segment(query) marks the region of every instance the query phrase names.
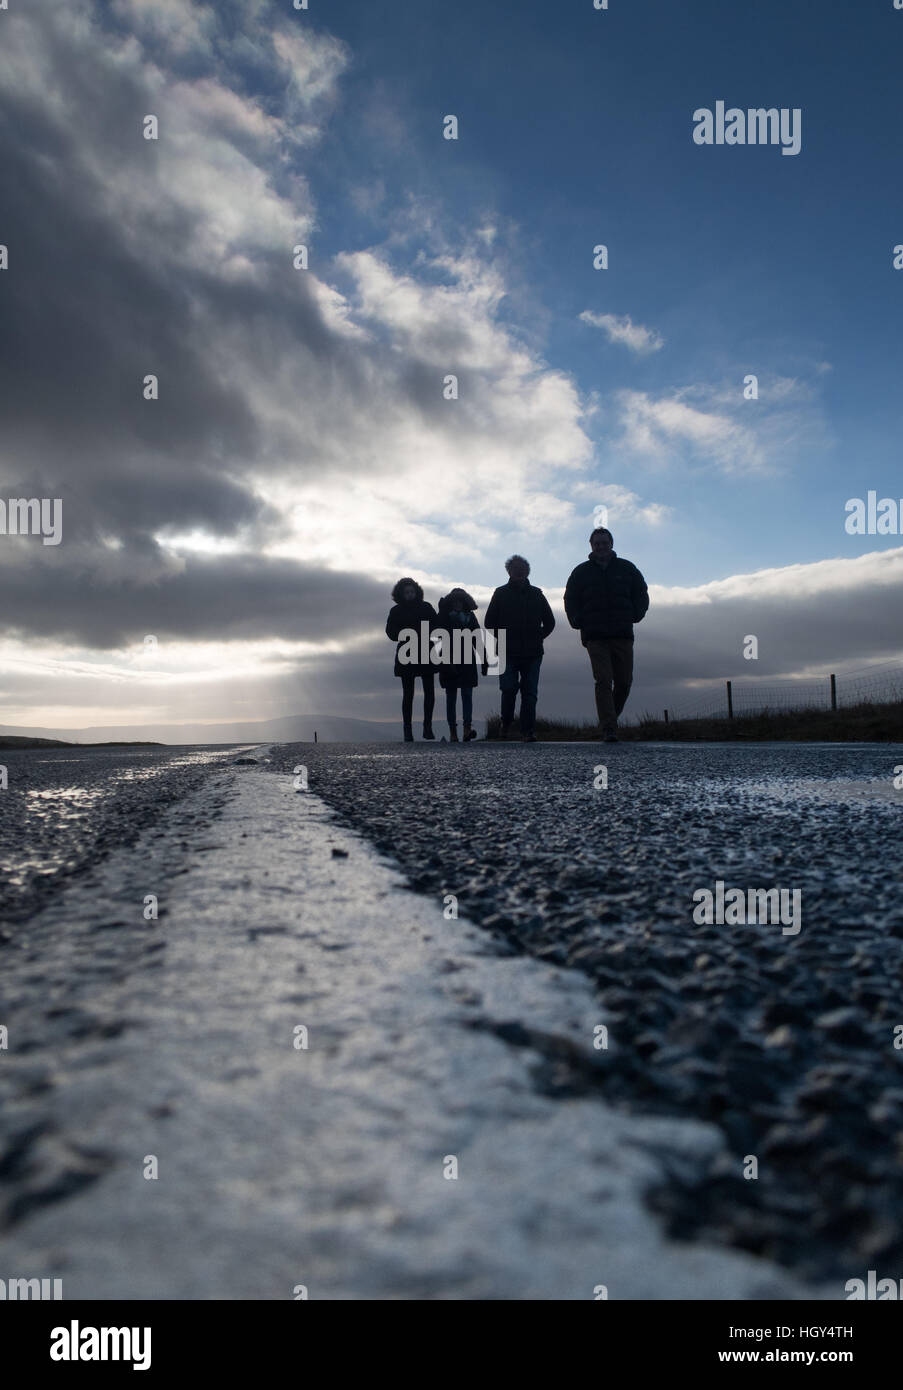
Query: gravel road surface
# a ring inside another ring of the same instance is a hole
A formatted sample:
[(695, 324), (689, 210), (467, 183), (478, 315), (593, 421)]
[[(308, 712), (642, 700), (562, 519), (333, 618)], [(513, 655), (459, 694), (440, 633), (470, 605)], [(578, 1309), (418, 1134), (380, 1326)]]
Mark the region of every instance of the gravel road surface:
[[(412, 887), (438, 901), (453, 893), (462, 913), (517, 951), (587, 973), (609, 1020), (618, 1060), (602, 1076), (568, 1066), (550, 1045), (538, 1083), (552, 1096), (596, 1095), (626, 1111), (692, 1117), (717, 1125), (727, 1151), (706, 1168), (675, 1171), (654, 1201), (675, 1236), (730, 1245), (766, 1256), (809, 1279), (847, 1280), (872, 1267), (903, 1275), (903, 1052), (895, 1026), (903, 1024), (903, 793), (894, 787), (894, 767), (903, 764), (903, 745), (810, 745), (413, 744), (393, 749), (302, 745), (275, 750), (273, 767), (308, 766), (310, 787), (403, 867)], [(693, 893), (720, 881), (728, 887), (800, 890), (801, 930), (787, 935), (780, 924), (697, 925)], [(535, 1045), (528, 1020), (505, 1034), (513, 1044)], [(742, 1177), (746, 1155), (757, 1159), (758, 1178)]]

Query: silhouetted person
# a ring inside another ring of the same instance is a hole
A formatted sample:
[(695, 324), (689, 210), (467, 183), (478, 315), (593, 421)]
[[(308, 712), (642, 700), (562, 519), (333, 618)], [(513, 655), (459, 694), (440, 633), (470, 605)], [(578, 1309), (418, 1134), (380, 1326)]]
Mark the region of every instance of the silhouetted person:
[(643, 576), (636, 566), (615, 554), (612, 533), (605, 528), (597, 528), (590, 535), (591, 552), (588, 560), (575, 568), (567, 581), (564, 599), (565, 610), (571, 626), (580, 630), (581, 641), (589, 653), (595, 685), (596, 706), (601, 735), (605, 741), (617, 742), (617, 721), (626, 703), (632, 683), (634, 643), (633, 625), (643, 619), (649, 607), (648, 590)]
[(523, 741), (536, 742), (535, 717), (541, 663), (544, 652), (543, 641), (555, 628), (555, 618), (542, 590), (529, 583), (530, 564), (523, 556), (515, 555), (507, 559), (505, 567), (509, 577), (508, 583), (495, 589), (484, 619), (486, 630), (504, 630), (506, 635), (506, 665), (499, 678), (501, 697), (501, 738), (507, 738), (514, 715), (517, 694), (520, 689), (520, 724)]
[[(440, 684), (446, 691), (446, 710), (451, 742), (459, 741), (457, 733), (457, 694), (460, 689), (463, 727), (463, 742), (478, 737), (472, 726), (472, 709), (473, 691), (478, 684), (477, 665), (477, 644), (469, 633), (479, 633), (480, 625), (475, 615), (476, 601), (462, 588), (455, 588), (438, 602), (438, 615), (434, 628), (446, 631), (449, 660), (441, 662), (439, 669)], [(487, 674), (486, 659), (481, 659), (483, 676)]]
[[(423, 686), (423, 739), (434, 739), (432, 719), (435, 697), (434, 677), (436, 668), (429, 663), (429, 635), (437, 615), (432, 605), (424, 600), (422, 587), (412, 579), (405, 577), (398, 581), (392, 591), (394, 606), (389, 613), (386, 624), (386, 634), (392, 640), (397, 642), (394, 674), (402, 680), (402, 706), (404, 741), (413, 741), (412, 721), (414, 693), (417, 677), (421, 678)], [(413, 649), (410, 642), (400, 638), (405, 631), (415, 633), (417, 653), (421, 659), (413, 662), (400, 661), (400, 656)], [(422, 622), (427, 623), (425, 647), (422, 639)]]

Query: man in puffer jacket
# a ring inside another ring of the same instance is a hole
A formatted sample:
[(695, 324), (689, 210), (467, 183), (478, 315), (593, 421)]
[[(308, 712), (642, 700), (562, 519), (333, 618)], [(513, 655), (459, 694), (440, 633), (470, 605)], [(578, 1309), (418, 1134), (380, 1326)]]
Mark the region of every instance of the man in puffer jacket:
[(601, 736), (608, 742), (617, 741), (617, 720), (626, 703), (632, 683), (634, 642), (633, 625), (643, 619), (649, 607), (648, 590), (643, 576), (636, 566), (615, 554), (612, 533), (605, 528), (597, 528), (590, 536), (591, 553), (588, 560), (575, 568), (567, 581), (564, 599), (565, 610), (571, 626), (580, 631), (581, 641), (589, 653), (595, 685), (595, 696)]

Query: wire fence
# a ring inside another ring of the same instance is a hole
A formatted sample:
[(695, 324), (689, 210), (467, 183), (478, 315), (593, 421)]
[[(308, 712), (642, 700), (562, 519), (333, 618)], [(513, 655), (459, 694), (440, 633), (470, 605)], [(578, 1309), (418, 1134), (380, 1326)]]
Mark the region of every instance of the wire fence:
[(868, 703), (878, 704), (903, 702), (903, 662), (893, 662), (844, 673), (820, 677), (769, 681), (728, 681), (703, 689), (690, 699), (669, 706), (664, 713), (666, 722), (681, 719), (739, 717), (764, 713), (847, 708)]

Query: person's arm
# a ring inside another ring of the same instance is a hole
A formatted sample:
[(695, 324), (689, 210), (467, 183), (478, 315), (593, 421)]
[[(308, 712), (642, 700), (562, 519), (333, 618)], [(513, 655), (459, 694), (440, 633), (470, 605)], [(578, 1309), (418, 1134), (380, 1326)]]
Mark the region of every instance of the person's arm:
[(575, 569), (570, 575), (566, 586), (564, 597), (564, 606), (567, 618), (572, 628), (579, 629), (581, 625), (582, 596), (578, 588)]
[(541, 621), (542, 625), (541, 629), (542, 639), (548, 637), (555, 628), (556, 622), (554, 615), (544, 593), (541, 593)]
[(391, 609), (387, 618), (385, 631), (390, 640), (397, 641), (400, 630), (400, 621), (397, 606)]
[[(428, 623), (428, 653), (434, 651), (434, 638), (437, 631), (447, 630), (448, 624), (442, 612), (438, 612), (431, 603), (424, 600), (420, 606), (417, 627), (417, 640), (420, 641), (420, 629), (419, 624), (425, 621)], [(440, 675), (440, 684), (442, 668), (433, 664), (432, 670)], [(428, 654), (425, 664), (429, 665), (431, 661)]]
[[(471, 630), (479, 632), (481, 627), (480, 623), (475, 613), (471, 611), (468, 616), (469, 620), (468, 625)], [(483, 656), (481, 664), (481, 673), (485, 679), (488, 674), (488, 662), (486, 654), (485, 639), (482, 644)], [(474, 654), (478, 645), (474, 641)]]
[[(484, 616), (484, 630), (492, 633), (496, 660), (498, 659), (498, 632), (501, 626), (501, 603), (499, 599), (499, 590), (495, 589)], [(488, 670), (483, 673), (488, 675)]]
[(427, 620), (431, 633), (438, 626), (444, 626), (443, 618), (429, 602), (425, 601), (420, 604), (418, 622)]
[(634, 609), (634, 623), (640, 622), (647, 613), (649, 606), (649, 599), (648, 588), (641, 572), (634, 566), (635, 571), (632, 578), (631, 589), (631, 597)]

